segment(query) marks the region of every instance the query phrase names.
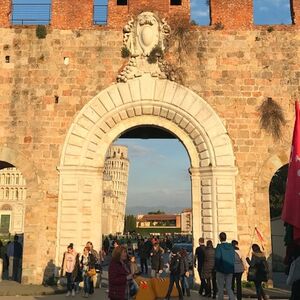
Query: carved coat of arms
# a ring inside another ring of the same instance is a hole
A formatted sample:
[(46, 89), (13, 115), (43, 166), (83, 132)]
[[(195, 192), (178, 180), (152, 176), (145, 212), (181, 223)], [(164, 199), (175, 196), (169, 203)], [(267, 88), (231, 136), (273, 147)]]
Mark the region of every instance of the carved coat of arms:
[(164, 19), (160, 20), (153, 12), (142, 12), (135, 20), (131, 19), (125, 26), (123, 29), (123, 46), (128, 52), (130, 58), (128, 63), (120, 73), (116, 79), (120, 82), (125, 82), (129, 79), (141, 76), (146, 73), (150, 73), (154, 77), (166, 78), (166, 76), (162, 70), (159, 59), (155, 60), (151, 62), (149, 58), (156, 55), (160, 56), (165, 50), (166, 37), (170, 34), (170, 28)]

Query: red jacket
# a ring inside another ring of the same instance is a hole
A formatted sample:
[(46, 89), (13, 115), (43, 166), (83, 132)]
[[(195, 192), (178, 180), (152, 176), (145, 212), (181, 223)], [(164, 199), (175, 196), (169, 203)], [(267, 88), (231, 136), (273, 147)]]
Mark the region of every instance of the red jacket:
[(126, 294), (127, 278), (126, 278), (129, 273), (121, 263), (122, 262), (117, 262), (113, 260), (112, 260), (109, 266), (108, 274), (109, 288), (109, 298), (112, 300), (125, 300), (126, 298)]

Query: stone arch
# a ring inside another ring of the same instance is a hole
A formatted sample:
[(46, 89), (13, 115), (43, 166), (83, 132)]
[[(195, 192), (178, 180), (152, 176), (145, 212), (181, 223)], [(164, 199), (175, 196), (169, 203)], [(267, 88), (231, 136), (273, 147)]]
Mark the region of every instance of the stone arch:
[[(114, 84), (98, 94), (77, 115), (68, 132), (62, 152), (59, 169), (60, 177), (58, 224), (57, 258), (58, 264), (63, 252), (73, 234), (77, 233), (72, 240), (78, 245), (83, 246), (85, 241), (91, 238), (99, 244), (101, 233), (92, 231), (86, 218), (97, 223), (97, 228), (101, 228), (101, 203), (94, 200), (102, 198), (102, 179), (105, 155), (110, 145), (120, 134), (133, 127), (144, 125), (151, 125), (163, 128), (173, 133), (184, 145), (190, 158), (191, 166), (190, 170), (192, 187), (193, 219), (194, 235), (196, 239), (202, 235), (217, 242), (217, 235), (220, 230), (226, 230), (229, 234), (229, 238), (235, 238), (237, 233), (236, 224), (235, 177), (237, 172), (231, 142), (226, 130), (221, 120), (212, 108), (200, 97), (192, 91), (174, 82), (154, 78), (148, 75), (123, 83)], [(71, 214), (76, 214), (76, 208), (87, 213), (79, 215), (71, 217)]]
[(264, 163), (261, 169), (259, 179), (261, 191), (259, 192), (268, 193), (269, 193), (269, 187), (271, 180), (274, 175), (276, 171), (284, 165), (289, 163), (290, 152), (290, 148), (283, 148), (285, 149), (281, 149), (276, 153), (271, 155)]
[[(26, 188), (25, 211), (23, 216), (24, 220), (24, 244), (22, 266), (22, 282), (27, 282), (32, 274), (32, 266), (36, 263), (39, 252), (38, 247), (33, 247), (31, 241), (32, 243), (32, 232), (36, 232), (36, 224), (31, 224), (33, 223), (30, 215), (31, 214), (30, 209), (37, 206), (38, 201), (42, 198), (41, 196), (43, 193), (40, 187), (40, 180), (37, 174), (37, 170), (33, 162), (29, 159), (21, 152), (9, 147), (0, 144), (0, 161), (7, 163), (5, 167), (11, 167), (11, 165), (17, 168), (21, 172), (26, 184)], [(27, 255), (29, 253), (32, 255)]]
[(28, 192), (28, 197), (30, 197), (31, 192), (33, 192), (37, 190), (38, 186), (38, 178), (35, 166), (34, 165), (30, 160), (28, 160), (26, 156), (20, 152), (8, 147), (4, 146), (0, 146), (0, 161), (3, 161), (8, 163), (20, 170), (25, 179)]

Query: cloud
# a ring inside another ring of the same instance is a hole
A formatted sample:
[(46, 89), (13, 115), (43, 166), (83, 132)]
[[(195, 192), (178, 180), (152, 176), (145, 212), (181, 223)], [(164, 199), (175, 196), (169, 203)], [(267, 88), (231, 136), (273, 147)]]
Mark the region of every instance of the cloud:
[(151, 155), (151, 153), (154, 151), (151, 148), (142, 146), (137, 144), (128, 144), (128, 152), (129, 156), (136, 157), (145, 157)]

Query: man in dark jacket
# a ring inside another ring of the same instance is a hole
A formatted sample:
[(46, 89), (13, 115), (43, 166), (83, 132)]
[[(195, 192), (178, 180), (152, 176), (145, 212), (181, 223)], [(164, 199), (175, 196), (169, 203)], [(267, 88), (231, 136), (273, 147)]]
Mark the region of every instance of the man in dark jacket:
[(195, 269), (197, 267), (201, 283), (200, 284), (199, 294), (203, 296), (203, 292), (205, 292), (207, 288), (206, 280), (203, 275), (203, 270), (205, 254), (205, 249), (204, 238), (199, 238), (199, 245), (196, 249), (195, 252), (194, 261), (194, 265)]
[(163, 271), (164, 262), (163, 261), (163, 255), (164, 251), (163, 250), (158, 243), (155, 243), (150, 254), (151, 266), (151, 277), (156, 278), (160, 277), (160, 276)]
[(179, 283), (180, 279), (181, 270), (182, 258), (180, 255), (179, 250), (181, 250), (176, 247), (173, 247), (171, 252), (170, 261), (170, 280), (167, 294), (165, 298), (167, 300), (171, 299), (170, 298), (171, 293), (175, 282), (176, 286), (179, 296), (179, 300), (183, 300), (183, 295), (182, 290)]
[(230, 300), (234, 300), (235, 298), (234, 294), (231, 288), (232, 278), (234, 271), (235, 251), (231, 243), (226, 243), (226, 237), (227, 239), (226, 233), (222, 232), (218, 235), (221, 243), (217, 245), (215, 252), (215, 262), (216, 276), (218, 292), (218, 300), (224, 300), (224, 283), (228, 295)]
[(148, 274), (148, 261), (147, 263), (148, 255), (149, 255), (147, 246), (144, 241), (145, 240), (141, 240), (139, 246), (139, 255), (140, 259), (141, 271), (143, 273)]

